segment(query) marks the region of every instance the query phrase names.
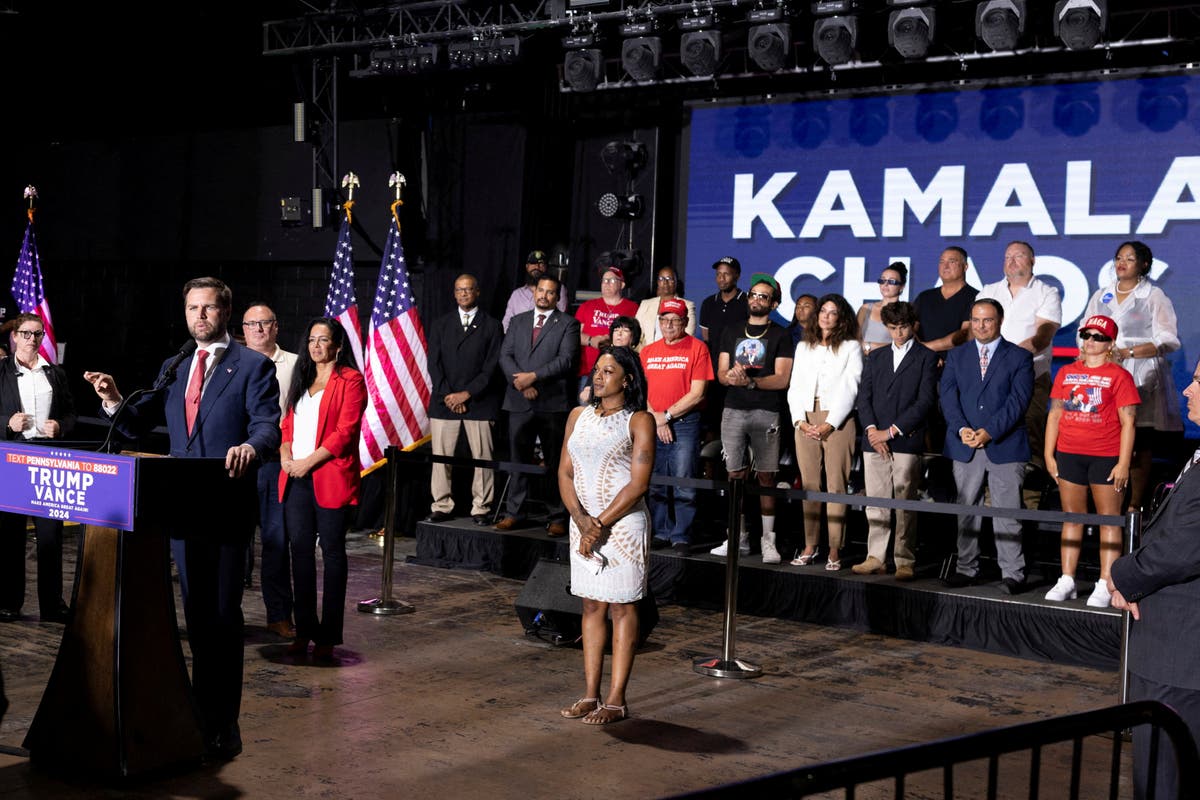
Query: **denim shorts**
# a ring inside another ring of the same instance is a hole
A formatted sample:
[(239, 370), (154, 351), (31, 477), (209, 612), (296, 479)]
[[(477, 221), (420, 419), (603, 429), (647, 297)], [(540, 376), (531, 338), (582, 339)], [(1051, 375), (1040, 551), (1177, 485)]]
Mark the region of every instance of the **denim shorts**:
[(752, 454), (754, 471), (770, 473), (778, 472), (781, 434), (779, 413), (760, 409), (736, 409), (724, 408), (721, 419), (721, 439), (726, 470), (732, 472), (748, 469), (747, 446)]

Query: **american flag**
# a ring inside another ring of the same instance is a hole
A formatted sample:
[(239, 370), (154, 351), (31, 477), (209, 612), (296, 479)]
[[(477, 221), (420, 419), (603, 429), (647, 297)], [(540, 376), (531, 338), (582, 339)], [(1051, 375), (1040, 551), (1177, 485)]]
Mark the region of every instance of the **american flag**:
[(352, 246), (350, 205), (348, 201), (338, 238), (324, 309), (325, 316), (336, 319), (341, 323), (350, 342), (356, 365), (363, 366), (362, 339), (362, 332), (358, 316)]
[(45, 335), (40, 343), (39, 353), (49, 363), (57, 363), (57, 345), (49, 307), (45, 297), (39, 256), (37, 250), (33, 222), (33, 208), (28, 211), (29, 219), (11, 287), (12, 293), (17, 302), (20, 313), (36, 313), (44, 323)]
[[(402, 247), (398, 219), (390, 227), (378, 279), (368, 334), (364, 375), (369, 399), (361, 432), (360, 459), (365, 470), (382, 460), (386, 446), (396, 445), (408, 450), (424, 442), (428, 435), (429, 425), (427, 414), (432, 385), (427, 366), (427, 347), (422, 325), (415, 305)], [(397, 201), (392, 210), (395, 218)]]

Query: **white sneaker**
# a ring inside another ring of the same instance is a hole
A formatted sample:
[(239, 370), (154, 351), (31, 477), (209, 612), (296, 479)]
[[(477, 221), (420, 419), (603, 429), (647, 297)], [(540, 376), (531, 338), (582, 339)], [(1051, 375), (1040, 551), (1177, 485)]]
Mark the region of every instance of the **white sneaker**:
[[(721, 557), (728, 557), (728, 538), (717, 547), (712, 548), (709, 553)], [(743, 540), (739, 546), (739, 554), (743, 556), (750, 554), (750, 547), (748, 541)]]
[(1093, 591), (1086, 602), (1086, 605), (1090, 607), (1105, 608), (1109, 607), (1111, 603), (1111, 595), (1108, 590), (1106, 581), (1100, 580), (1095, 585)]
[(1047, 600), (1059, 602), (1077, 598), (1077, 592), (1075, 582), (1073, 577), (1066, 575), (1061, 575), (1054, 587), (1046, 593), (1045, 598)]
[(776, 564), (781, 563), (781, 557), (773, 542), (769, 542), (764, 538), (761, 544), (761, 559), (763, 564)]

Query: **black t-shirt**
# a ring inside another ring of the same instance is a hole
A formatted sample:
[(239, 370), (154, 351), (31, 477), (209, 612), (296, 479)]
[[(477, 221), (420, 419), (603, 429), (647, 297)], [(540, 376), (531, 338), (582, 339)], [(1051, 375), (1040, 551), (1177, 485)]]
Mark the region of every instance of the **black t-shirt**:
[(723, 332), (727, 325), (740, 325), (748, 319), (748, 301), (746, 293), (739, 290), (736, 296), (728, 302), (723, 300), (720, 292), (705, 298), (701, 305), (699, 316), (699, 325), (708, 330), (708, 345), (712, 355), (714, 371), (716, 369)]
[(979, 291), (970, 285), (964, 285), (961, 289), (949, 298), (943, 298), (940, 287), (931, 288), (920, 293), (914, 303), (917, 312), (919, 323), (917, 338), (923, 343), (942, 338), (962, 328), (962, 323), (970, 319), (970, 312)]
[[(783, 327), (773, 322), (769, 322), (765, 325), (726, 325), (718, 353), (727, 353), (730, 366), (741, 362), (749, 376), (757, 381), (775, 374), (775, 363), (778, 358), (790, 359), (794, 357), (794, 346), (790, 333)], [(724, 407), (739, 409), (758, 409), (778, 412), (782, 411), (786, 402), (787, 389), (769, 390), (732, 386), (727, 386)]]

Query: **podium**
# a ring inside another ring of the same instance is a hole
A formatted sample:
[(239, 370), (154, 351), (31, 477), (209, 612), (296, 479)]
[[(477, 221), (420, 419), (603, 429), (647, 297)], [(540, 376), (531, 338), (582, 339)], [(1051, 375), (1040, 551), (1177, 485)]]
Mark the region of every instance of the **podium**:
[[(254, 512), (256, 495), (252, 476), (229, 479), (221, 458), (189, 459), (141, 456), (134, 458), (135, 484), (131, 530), (87, 524), (82, 539), (73, 609), (47, 686), (24, 743), (35, 766), (98, 777), (121, 778), (200, 764), (205, 751), (178, 630), (170, 565), (169, 537), (219, 535), (212, 527), (222, 519)], [(207, 513), (197, 515), (181, 507), (181, 497), (202, 497)]]

